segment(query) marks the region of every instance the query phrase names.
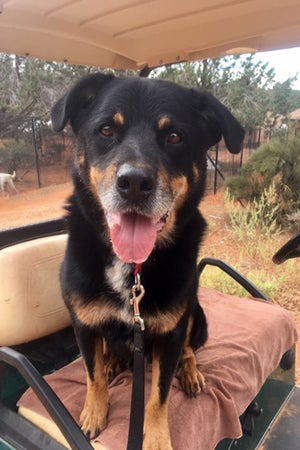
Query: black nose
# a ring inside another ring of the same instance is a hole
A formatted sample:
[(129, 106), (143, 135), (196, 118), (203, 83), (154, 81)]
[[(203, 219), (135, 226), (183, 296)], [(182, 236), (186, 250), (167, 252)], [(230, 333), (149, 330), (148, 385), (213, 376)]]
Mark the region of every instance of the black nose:
[(126, 199), (133, 202), (145, 200), (155, 189), (155, 177), (153, 173), (149, 168), (141, 166), (141, 167), (132, 166), (128, 164), (123, 164), (119, 169), (117, 173), (117, 189), (121, 196)]

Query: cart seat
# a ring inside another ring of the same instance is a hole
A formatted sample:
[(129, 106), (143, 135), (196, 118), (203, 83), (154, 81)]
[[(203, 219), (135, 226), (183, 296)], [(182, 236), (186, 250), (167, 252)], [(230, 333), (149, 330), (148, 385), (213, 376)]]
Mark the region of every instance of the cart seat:
[[(279, 306), (265, 301), (226, 295), (204, 287), (199, 289), (199, 298), (207, 316), (209, 338), (204, 347), (197, 351), (197, 360), (201, 371), (206, 377), (206, 390), (196, 399), (186, 398), (177, 379), (174, 379), (171, 392), (169, 419), (174, 450), (211, 450), (225, 437), (238, 437), (243, 434), (239, 418), (259, 391), (267, 378), (279, 364), (282, 356), (297, 341), (297, 332), (291, 315)], [(1, 277), (0, 296), (0, 345), (14, 345), (32, 341), (62, 329), (70, 324), (70, 317), (61, 297), (59, 282), (59, 268), (66, 247), (66, 235), (55, 235), (32, 240), (4, 248), (0, 252), (0, 273)], [(95, 449), (121, 450), (126, 448), (132, 377), (130, 371), (124, 371), (110, 385), (110, 410), (107, 429), (92, 442)], [(47, 376), (47, 380), (77, 422), (83, 405), (86, 388), (83, 361), (79, 359)], [(31, 389), (19, 400), (19, 413), (45, 431), (68, 448), (68, 444)], [(148, 397), (151, 383), (151, 365), (146, 370), (146, 397)]]
[[(283, 354), (294, 345), (297, 339), (297, 332), (291, 315), (279, 306), (263, 300), (236, 297), (205, 288), (199, 288), (199, 298), (207, 316), (209, 337), (204, 347), (197, 351), (197, 359), (201, 372), (206, 376), (206, 390), (196, 399), (187, 398), (181, 388), (177, 378), (173, 381), (170, 399), (169, 421), (174, 450), (213, 450), (224, 437), (237, 438), (243, 434), (239, 418), (258, 393), (268, 377), (279, 364)], [(110, 409), (107, 428), (92, 442), (95, 449), (126, 450), (132, 381), (131, 371), (126, 371), (116, 377), (109, 387)], [(83, 361), (80, 359), (46, 377), (49, 383), (77, 422), (85, 399), (86, 388)], [(69, 449), (68, 445), (33, 392), (30, 388), (19, 402), (19, 413), (40, 427)], [(151, 365), (146, 369), (146, 401), (149, 396), (151, 381)]]
[(66, 246), (66, 234), (62, 234), (35, 239), (9, 246), (0, 250), (0, 274), (1, 278), (0, 293), (0, 315), (1, 319), (0, 336), (0, 346), (10, 346), (19, 344), (43, 337), (62, 329), (71, 324), (70, 317), (61, 295), (59, 280), (59, 270)]

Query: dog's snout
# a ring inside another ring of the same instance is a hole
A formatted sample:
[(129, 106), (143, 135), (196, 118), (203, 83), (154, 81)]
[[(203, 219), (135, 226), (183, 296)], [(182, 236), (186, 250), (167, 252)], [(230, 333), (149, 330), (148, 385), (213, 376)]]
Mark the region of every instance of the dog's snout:
[(152, 171), (146, 167), (137, 167), (125, 164), (124, 166), (121, 166), (117, 173), (117, 189), (121, 196), (126, 199), (130, 201), (139, 201), (144, 200), (154, 191), (155, 187), (155, 177)]

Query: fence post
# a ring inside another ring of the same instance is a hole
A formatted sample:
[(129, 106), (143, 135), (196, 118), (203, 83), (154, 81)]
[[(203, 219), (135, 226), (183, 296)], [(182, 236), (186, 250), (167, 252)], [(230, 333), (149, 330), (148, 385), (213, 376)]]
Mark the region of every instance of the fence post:
[(217, 143), (215, 147), (215, 165), (214, 182), (214, 195), (216, 194), (217, 190), (217, 181), (218, 169), (217, 171), (218, 165), (218, 156), (219, 144)]
[(241, 146), (240, 161), (240, 168), (242, 168), (243, 164), (244, 148), (244, 141), (243, 141)]
[(37, 136), (36, 121), (34, 116), (32, 116), (32, 129), (34, 145), (35, 156), (35, 160), (37, 173), (38, 183), (38, 187), (41, 188), (42, 184), (41, 184), (40, 165), (38, 151)]

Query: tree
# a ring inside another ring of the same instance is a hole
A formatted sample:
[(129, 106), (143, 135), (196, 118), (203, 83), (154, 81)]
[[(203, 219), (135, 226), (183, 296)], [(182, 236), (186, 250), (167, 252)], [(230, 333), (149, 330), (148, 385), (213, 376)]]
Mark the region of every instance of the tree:
[(275, 75), (274, 69), (268, 67), (268, 63), (254, 62), (252, 54), (245, 58), (241, 57), (236, 59), (238, 69), (229, 79), (227, 84), (224, 87), (223, 97), (221, 99), (225, 105), (229, 107), (235, 115), (243, 124), (249, 128), (253, 128), (262, 125), (268, 109), (268, 99), (267, 90), (273, 83)]
[[(22, 133), (24, 129), (28, 129), (28, 124), (33, 116), (38, 117), (40, 121), (50, 122), (50, 112), (51, 108), (57, 99), (64, 94), (69, 87), (84, 75), (99, 71), (100, 67), (93, 67), (63, 63), (51, 62), (35, 58), (30, 58), (14, 55), (8, 55), (0, 52), (0, 138), (11, 136), (15, 137), (18, 132)], [(131, 71), (121, 71), (113, 71), (119, 74), (131, 74), (135, 72)], [(102, 72), (107, 72), (109, 69), (101, 69)]]
[(208, 91), (217, 96), (222, 86), (228, 82), (234, 68), (235, 63), (235, 59), (228, 57), (223, 58), (207, 59), (202, 61), (182, 63), (166, 66), (164, 68), (155, 70), (151, 75), (151, 77), (169, 80), (189, 87), (200, 88)]
[(34, 58), (28, 58), (19, 56), (0, 53), (0, 138), (18, 134), (28, 128), (31, 116), (36, 116), (43, 120), (49, 121), (49, 114), (51, 107), (58, 96), (64, 92), (70, 84), (93, 69), (83, 66), (71, 66), (64, 63), (59, 63), (49, 62)]
[(253, 55), (245, 56), (235, 56), (204, 60), (204, 61), (167, 66), (166, 68), (157, 70), (153, 76), (177, 82), (189, 87), (196, 87), (204, 89), (210, 92), (226, 105), (241, 122), (249, 127), (254, 127), (262, 124), (269, 105), (269, 98), (267, 94), (267, 89), (271, 86), (274, 81), (275, 71), (267, 65), (261, 62), (254, 62)]
[[(230, 56), (194, 62), (182, 63), (157, 69), (150, 75), (155, 78), (168, 79), (186, 86), (202, 88), (210, 92), (226, 105), (241, 122), (244, 126), (251, 127), (262, 126), (268, 110), (276, 114), (289, 112), (299, 107), (300, 103), (300, 93), (296, 97), (292, 87), (293, 77), (282, 83), (275, 83), (273, 90), (275, 71), (266, 64), (254, 61), (253, 54), (243, 56)], [(65, 93), (69, 86), (78, 80), (81, 76), (99, 70), (99, 68), (46, 61), (34, 58), (30, 58), (0, 53), (0, 137), (15, 136), (28, 128), (28, 124), (32, 116), (38, 117), (42, 121), (49, 124), (51, 107), (58, 98)], [(119, 75), (137, 74), (132, 71), (111, 71)], [(100, 69), (105, 72), (109, 69)]]
[(259, 200), (265, 191), (273, 186), (274, 192), (273, 205), (278, 205), (277, 212), (282, 215), (298, 210), (300, 205), (299, 195), (300, 191), (300, 138), (284, 139), (273, 139), (268, 143), (261, 145), (251, 156), (242, 168), (241, 172), (238, 176), (231, 177), (226, 180), (226, 185), (231, 196), (235, 199), (245, 199), (251, 202)]
[(26, 173), (35, 165), (34, 153), (32, 149), (32, 143), (25, 137), (25, 139), (19, 139), (18, 141), (10, 140), (1, 148), (0, 155), (0, 164), (8, 173), (12, 173), (15, 169), (18, 174), (18, 178), (22, 177)]
[(288, 79), (282, 83), (276, 83), (270, 93), (270, 111), (271, 111), (277, 114), (281, 114), (286, 116), (295, 109), (300, 108), (300, 93), (292, 89), (292, 85), (297, 78), (296, 76)]

